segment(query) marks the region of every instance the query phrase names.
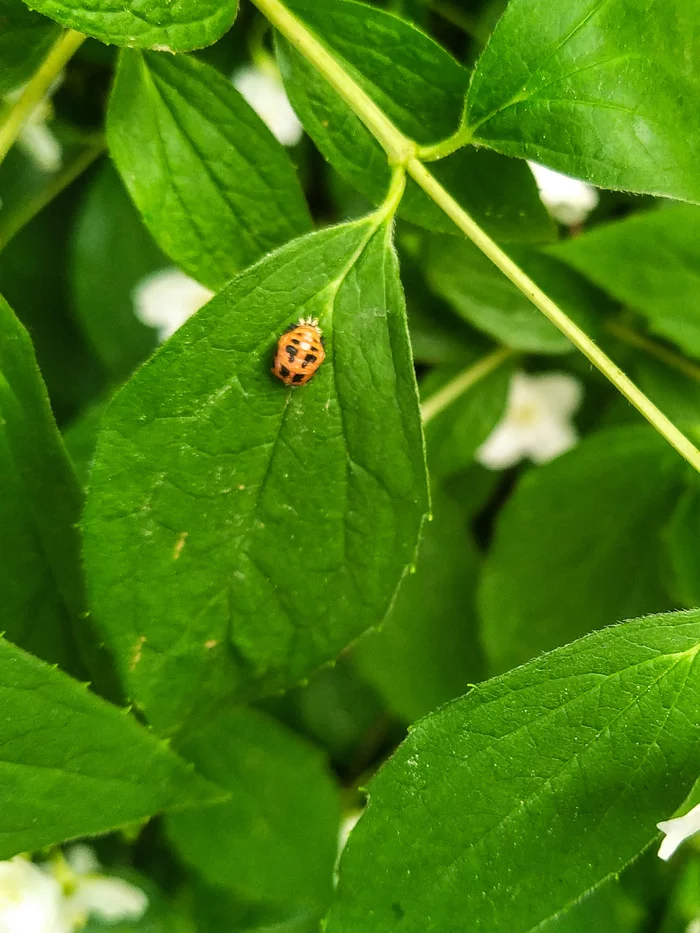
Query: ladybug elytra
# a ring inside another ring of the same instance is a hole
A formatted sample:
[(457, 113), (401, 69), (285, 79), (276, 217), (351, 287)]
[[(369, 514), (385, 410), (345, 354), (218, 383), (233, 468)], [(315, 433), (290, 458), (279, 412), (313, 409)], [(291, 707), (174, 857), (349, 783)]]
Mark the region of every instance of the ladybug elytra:
[(295, 325), (291, 325), (279, 340), (272, 372), (288, 386), (301, 386), (309, 382), (325, 358), (325, 352), (317, 319), (303, 318)]

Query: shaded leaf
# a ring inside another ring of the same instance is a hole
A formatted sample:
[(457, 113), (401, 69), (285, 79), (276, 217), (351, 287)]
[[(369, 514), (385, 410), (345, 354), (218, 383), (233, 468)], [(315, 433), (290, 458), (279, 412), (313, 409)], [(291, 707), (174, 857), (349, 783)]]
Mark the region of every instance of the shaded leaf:
[(681, 458), (656, 435), (642, 426), (607, 431), (587, 438), (578, 447), (549, 464), (527, 472), (499, 515), (494, 542), (485, 565), (480, 595), (484, 643), (490, 660), (497, 671), (508, 668), (537, 654), (621, 618), (675, 607), (667, 588), (663, 566), (661, 532), (670, 511), (682, 490), (685, 468)]
[[(513, 349), (552, 354), (569, 352), (573, 348), (566, 337), (558, 331), (516, 286), (511, 283), (475, 245), (465, 239), (460, 240), (450, 237), (431, 237), (426, 241), (425, 272), (434, 291), (449, 302), (455, 311), (476, 327)], [(599, 303), (595, 290), (564, 265), (542, 253), (522, 247), (510, 246), (508, 253), (565, 312), (589, 333), (595, 329), (593, 313)]]
[(531, 159), (601, 186), (700, 201), (696, 154), (700, 143), (696, 106), (700, 89), (700, 78), (695, 64), (700, 54), (700, 8), (683, 0), (654, 3), (631, 4), (624, 0), (511, 0), (476, 67), (467, 101), (465, 122), (471, 129), (474, 141), (508, 155)]
[(0, 298), (0, 465), (3, 491), (0, 506), (0, 585), (3, 595), (0, 605), (0, 628), (14, 640), (50, 661), (60, 662), (80, 674), (82, 670), (76, 658), (73, 625), (85, 610), (84, 583), (81, 570), (79, 535), (76, 528), (82, 506), (82, 495), (56, 427), (29, 337), (4, 299)]
[(186, 51), (211, 45), (229, 29), (236, 16), (237, 0), (155, 0), (127, 0), (117, 3), (112, 0), (26, 0), (28, 6), (67, 27), (77, 30), (108, 44), (131, 47), (160, 49), (166, 51)]
[[(382, 619), (405, 569), (413, 559), (426, 497), (421, 435), (402, 295), (388, 229), (373, 217), (297, 240), (243, 273), (178, 331), (116, 397), (104, 419), (85, 517), (86, 561), (93, 599), (130, 694), (158, 727), (174, 727), (224, 693), (264, 693), (290, 685), (335, 655), (356, 636)], [(287, 389), (269, 373), (279, 335), (301, 315), (319, 317), (326, 341), (326, 360), (307, 387)]]
[(54, 23), (32, 12), (19, 0), (0, 0), (0, 59), (2, 66), (0, 73), (0, 93), (5, 93), (25, 83), (47, 53), (59, 34), (59, 29)]
[(341, 861), (338, 898), (327, 927), (329, 933), (396, 930), (405, 933), (462, 933), (465, 929), (495, 933), (528, 933), (621, 869), (655, 839), (658, 817), (673, 810), (691, 786), (700, 768), (700, 725), (696, 700), (700, 684), (700, 613), (679, 613), (631, 621), (597, 633), (484, 684), (421, 721), (370, 785), (370, 805), (351, 837)]
[(271, 250), (310, 228), (309, 214), (295, 172), (284, 149), (229, 81), (213, 68), (189, 57), (127, 51), (122, 53), (109, 106), (107, 129), (110, 151), (125, 184), (156, 241), (171, 258), (197, 280), (217, 290), (235, 273)]
[(482, 677), (483, 660), (477, 634), (475, 595), (478, 572), (478, 556), (463, 513), (453, 500), (438, 488), (432, 487), (433, 519), (426, 526), (416, 562), (416, 571), (404, 583), (380, 632), (366, 634), (355, 646), (353, 656), (361, 672), (380, 692), (391, 708), (408, 722), (416, 720), (448, 700), (466, 692), (471, 684)]
[(652, 331), (667, 338), (692, 355), (700, 357), (700, 207), (678, 204), (663, 209), (633, 214), (623, 220), (604, 225), (552, 247), (550, 251), (617, 299), (645, 315)]
[(92, 182), (82, 206), (74, 231), (71, 260), (71, 276), (76, 314), (97, 355), (117, 380), (126, 377), (156, 346), (156, 333), (137, 319), (134, 312), (133, 289), (145, 276), (169, 264), (146, 230), (111, 165), (106, 164)]
[(217, 798), (218, 791), (121, 710), (93, 696), (86, 687), (0, 639), (0, 700), (3, 712), (0, 728), (0, 793), (4, 802), (0, 819), (0, 859), (4, 859), (76, 837), (106, 833), (121, 826), (148, 818), (164, 809), (182, 807)]
[(665, 533), (665, 537), (672, 574), (672, 585), (674, 593), (683, 605), (692, 607), (700, 606), (700, 562), (697, 551), (697, 537), (700, 526), (700, 488), (695, 480), (687, 489), (674, 510)]
[(210, 884), (231, 890), (252, 901), (269, 901), (312, 909), (318, 917), (325, 912), (330, 901), (340, 818), (338, 794), (319, 752), (269, 717), (252, 710), (239, 709), (225, 712), (206, 723), (179, 747), (181, 752), (198, 767), (198, 771), (232, 794), (227, 802), (169, 816), (167, 830), (180, 855)]
[[(429, 467), (432, 477), (448, 477), (469, 466), (477, 450), (490, 434), (505, 413), (512, 372), (512, 365), (500, 365), (457, 398), (425, 424), (426, 446)], [(431, 398), (452, 381), (465, 372), (465, 367), (443, 366), (434, 368), (420, 383), (421, 395), (424, 404), (429, 404)]]

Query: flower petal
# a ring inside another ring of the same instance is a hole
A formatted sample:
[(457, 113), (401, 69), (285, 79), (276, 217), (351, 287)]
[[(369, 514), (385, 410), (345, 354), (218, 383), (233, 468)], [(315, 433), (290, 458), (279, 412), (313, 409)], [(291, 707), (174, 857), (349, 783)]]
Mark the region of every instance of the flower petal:
[(571, 423), (554, 417), (540, 419), (528, 432), (526, 453), (534, 463), (541, 464), (549, 462), (574, 447), (578, 441), (578, 433)]
[(70, 908), (78, 913), (82, 912), (93, 915), (103, 920), (114, 921), (129, 919), (139, 919), (148, 908), (148, 898), (141, 889), (118, 878), (99, 877), (82, 878), (77, 885), (74, 893), (66, 899)]
[(487, 439), (477, 450), (475, 454), (475, 459), (484, 466), (492, 470), (503, 470), (515, 465), (523, 458), (527, 451), (527, 430), (509, 422), (507, 416), (493, 431)]
[(700, 831), (700, 803), (685, 815), (658, 823), (658, 827), (665, 835), (658, 852), (658, 856), (666, 862), (683, 842)]
[(536, 397), (540, 406), (552, 414), (564, 418), (569, 418), (577, 411), (583, 401), (583, 387), (581, 382), (575, 377), (565, 373), (552, 372), (536, 376), (531, 378), (531, 390)]
[(157, 271), (141, 280), (134, 289), (132, 296), (136, 316), (146, 325), (158, 329), (160, 342), (166, 340), (190, 317), (213, 297), (213, 292), (175, 267)]

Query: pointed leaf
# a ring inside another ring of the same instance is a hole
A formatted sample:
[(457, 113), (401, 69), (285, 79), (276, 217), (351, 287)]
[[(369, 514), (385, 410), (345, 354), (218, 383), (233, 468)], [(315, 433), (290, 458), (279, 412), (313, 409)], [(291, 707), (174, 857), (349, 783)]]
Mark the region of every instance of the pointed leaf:
[(696, 64), (700, 55), (700, 7), (682, 0), (650, 4), (631, 4), (624, 0), (511, 0), (476, 67), (468, 97), (465, 123), (471, 128), (474, 141), (508, 155), (531, 159), (601, 186), (700, 201), (700, 184), (696, 156), (700, 143), (700, 129), (697, 118), (700, 77)]
[(692, 785), (700, 768), (700, 715), (696, 698), (700, 690), (700, 612), (648, 617), (604, 630), (488, 682), (421, 721), (370, 785), (370, 806), (353, 833), (341, 861), (338, 900), (331, 913), (327, 932), (380, 933), (463, 933), (464, 929), (494, 933), (529, 933), (621, 869), (657, 837), (656, 822), (675, 809)]
[[(168, 341), (116, 398), (105, 416), (90, 488), (86, 517), (86, 562), (94, 601), (130, 694), (160, 728), (173, 727), (223, 693), (269, 692), (299, 680), (384, 616), (405, 568), (413, 561), (426, 495), (421, 433), (403, 300), (387, 226), (371, 218), (298, 239), (239, 276)], [(269, 373), (279, 336), (301, 316), (318, 316), (326, 341), (326, 360), (306, 387), (288, 389)]]
[(198, 49), (212, 44), (230, 28), (237, 13), (237, 0), (145, 0), (126, 0), (119, 2), (112, 0), (25, 0), (28, 6), (67, 27), (77, 30), (108, 44), (130, 47), (158, 49), (171, 52)]
[(165, 809), (182, 807), (218, 798), (216, 790), (128, 715), (91, 694), (86, 687), (0, 639), (0, 794), (4, 803), (0, 815), (0, 860), (76, 837), (104, 833), (151, 816)]
[(495, 539), (484, 569), (480, 597), (484, 644), (494, 669), (502, 670), (622, 617), (676, 607), (666, 584), (662, 558), (661, 531), (674, 504), (682, 490), (685, 468), (680, 458), (646, 427), (614, 429), (588, 438), (568, 454), (525, 475), (500, 514)]
[(170, 257), (200, 282), (216, 289), (230, 279), (234, 273), (274, 248), (311, 228), (304, 197), (287, 153), (230, 82), (212, 67), (189, 57), (127, 51), (122, 53), (108, 112), (108, 139), (110, 151), (126, 186), (156, 241)]
[(186, 811), (167, 818), (168, 833), (182, 857), (211, 885), (234, 890), (245, 899), (310, 908), (319, 916), (326, 912), (331, 896), (340, 817), (339, 796), (319, 752), (272, 719), (254, 710), (228, 710), (200, 727), (193, 736), (180, 745), (180, 751), (197, 766), (200, 772), (232, 794), (230, 800), (220, 804)]

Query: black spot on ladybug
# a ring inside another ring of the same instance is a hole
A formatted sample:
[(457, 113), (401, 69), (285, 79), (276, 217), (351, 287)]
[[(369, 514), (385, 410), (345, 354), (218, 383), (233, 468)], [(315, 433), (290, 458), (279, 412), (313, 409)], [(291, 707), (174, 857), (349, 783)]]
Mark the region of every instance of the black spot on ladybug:
[(314, 362), (316, 361), (318, 357), (314, 354), (312, 353), (308, 353), (305, 357), (305, 362), (310, 363), (310, 362)]
[(292, 381), (294, 382), (292, 383), (298, 383), (302, 381), (305, 377), (305, 374), (301, 373), (296, 373), (293, 377)]
[(281, 364), (279, 368), (280, 370), (280, 374), (285, 377), (289, 377), (290, 371), (286, 366), (282, 365)]
[(294, 344), (298, 346), (300, 341), (296, 338), (292, 338), (291, 341)]
[(298, 347), (290, 345), (287, 345), (285, 349), (289, 357), (290, 363), (293, 362), (298, 352)]

